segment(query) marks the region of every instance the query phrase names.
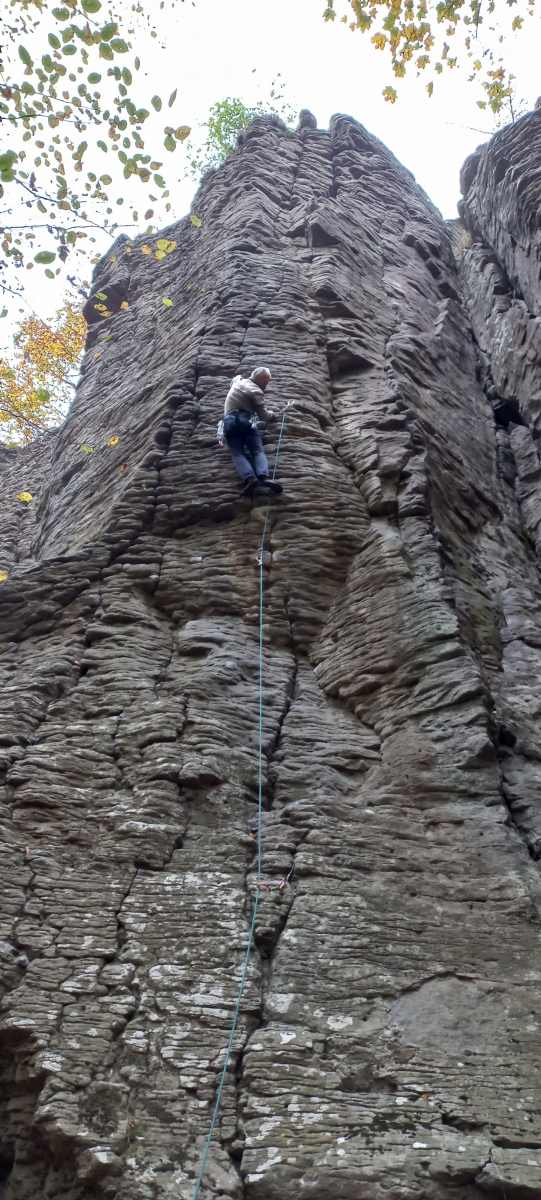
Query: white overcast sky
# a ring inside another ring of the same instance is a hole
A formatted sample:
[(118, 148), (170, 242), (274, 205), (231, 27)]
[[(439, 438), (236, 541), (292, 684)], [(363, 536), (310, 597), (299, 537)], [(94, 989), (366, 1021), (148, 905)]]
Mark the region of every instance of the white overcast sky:
[[(187, 0), (174, 8), (174, 19), (163, 25), (164, 46), (146, 36), (138, 49), (147, 73), (148, 93), (140, 92), (140, 100), (148, 105), (155, 91), (165, 98), (177, 86), (179, 95), (171, 118), (173, 124), (201, 125), (212, 103), (227, 96), (240, 96), (247, 104), (268, 97), (273, 79), (280, 75), (287, 99), (295, 108), (310, 108), (323, 128), (335, 111), (351, 114), (382, 140), (411, 171), (445, 217), (455, 216), (459, 190), (459, 170), (466, 156), (487, 137), (494, 122), (477, 108), (475, 95), (466, 82), (466, 73), (447, 72), (438, 82), (433, 99), (426, 98), (424, 77), (400, 81), (398, 102), (393, 106), (383, 101), (382, 88), (394, 80), (387, 58), (372, 47), (369, 38), (338, 23), (325, 23), (322, 18), (323, 0)], [(530, 108), (539, 93), (539, 21), (537, 17), (528, 35), (519, 36), (506, 45), (506, 57), (517, 75), (517, 94)], [(183, 169), (184, 155), (180, 146), (174, 157), (162, 150), (172, 185), (173, 218), (180, 218), (188, 210), (195, 186)], [(48, 282), (36, 270), (30, 275), (32, 308), (42, 316), (49, 316), (64, 299), (64, 282)], [(7, 318), (0, 332), (3, 344), (12, 335), (13, 323)], [(155, 4), (158, 28), (163, 18)], [(139, 193), (137, 200), (141, 212), (145, 206)], [(507, 4), (500, 0), (501, 8), (509, 12)]]
[[(491, 118), (478, 109), (473, 91), (466, 86), (466, 75), (450, 72), (437, 83), (436, 95), (429, 100), (424, 89), (429, 76), (399, 81), (399, 101), (392, 106), (382, 98), (382, 87), (395, 81), (388, 60), (372, 46), (367, 36), (350, 30), (336, 20), (333, 24), (322, 21), (323, 0), (274, 0), (270, 3), (240, 0), (209, 4), (208, 0), (199, 0), (195, 8), (189, 1), (180, 7), (178, 22), (177, 74), (167, 78), (177, 80), (184, 98), (186, 122), (194, 125), (213, 101), (227, 95), (240, 95), (248, 100), (267, 94), (273, 77), (280, 72), (292, 103), (313, 110), (321, 127), (326, 127), (332, 113), (343, 112), (355, 117), (384, 142), (411, 171), (445, 217), (456, 216), (459, 170), (465, 158), (488, 135), (482, 131), (493, 128)], [(536, 37), (522, 36), (509, 45), (508, 56), (517, 74), (519, 93), (531, 106), (541, 90), (539, 76), (539, 43), (540, 21), (535, 22)], [(185, 209), (190, 197), (189, 189), (182, 193)]]

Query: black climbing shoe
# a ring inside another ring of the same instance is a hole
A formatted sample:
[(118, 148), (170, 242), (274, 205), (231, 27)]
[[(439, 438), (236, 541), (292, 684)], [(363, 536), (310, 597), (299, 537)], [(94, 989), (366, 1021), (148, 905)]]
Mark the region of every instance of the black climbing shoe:
[(257, 482), (256, 478), (250, 477), (244, 481), (241, 490), (241, 496), (244, 498), (253, 498)]
[(258, 485), (277, 495), (281, 494), (283, 490), (282, 485), (268, 476), (259, 476), (257, 481)]

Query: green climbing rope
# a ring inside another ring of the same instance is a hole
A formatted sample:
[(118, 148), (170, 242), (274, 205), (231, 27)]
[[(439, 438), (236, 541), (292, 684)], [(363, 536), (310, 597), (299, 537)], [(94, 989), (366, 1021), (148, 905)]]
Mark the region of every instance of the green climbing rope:
[[(246, 949), (242, 965), (239, 987), (223, 1064), (220, 1076), (209, 1129), (202, 1152), (201, 1159), (193, 1193), (193, 1200), (198, 1200), (207, 1166), (212, 1140), (220, 1112), (222, 1096), (239, 1020), (241, 1006), (254, 939), (256, 920), (261, 893), (263, 786), (263, 741), (264, 719), (263, 690), (264, 658), (264, 556), (269, 517), (268, 511), (265, 516), (258, 558), (259, 568), (259, 640), (258, 663), (258, 758), (257, 781), (257, 820), (256, 887)], [(287, 408), (283, 412), (274, 460), (272, 478), (275, 479), (286, 422)]]

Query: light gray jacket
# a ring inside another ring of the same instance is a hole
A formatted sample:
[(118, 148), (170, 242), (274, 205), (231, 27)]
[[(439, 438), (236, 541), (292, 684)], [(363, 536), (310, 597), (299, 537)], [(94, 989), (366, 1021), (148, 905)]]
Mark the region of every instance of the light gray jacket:
[(224, 415), (240, 410), (244, 410), (259, 417), (264, 421), (270, 415), (265, 408), (263, 390), (250, 379), (245, 379), (238, 374), (233, 379), (224, 404)]

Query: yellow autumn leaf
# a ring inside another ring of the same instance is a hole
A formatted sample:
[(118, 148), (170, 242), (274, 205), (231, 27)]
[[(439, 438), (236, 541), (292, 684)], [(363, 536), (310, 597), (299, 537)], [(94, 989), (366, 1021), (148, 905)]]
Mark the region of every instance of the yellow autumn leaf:
[(0, 424), (2, 428), (2, 440), (18, 444), (30, 442), (39, 430), (61, 422), (69, 396), (71, 369), (78, 362), (87, 331), (84, 317), (69, 304), (65, 304), (48, 323), (33, 315), (25, 318), (16, 328), (10, 358), (0, 356)]
[(80, 448), (83, 453), (87, 454), (91, 454), (94, 452), (94, 448), (91, 446), (87, 444), (82, 444)]
[(33, 497), (31, 493), (26, 491), (22, 491), (16, 494), (16, 498), (20, 501), (24, 503), (29, 503), (32, 501)]
[(194, 227), (199, 228), (202, 226), (202, 219), (194, 213), (190, 218), (191, 222)]
[(149, 244), (144, 244), (141, 248), (141, 253), (145, 255), (151, 255), (152, 253), (152, 248)]
[(2, 583), (6, 581), (9, 577), (9, 573), (8, 572), (4, 570), (0, 570), (0, 583)]
[(156, 260), (163, 260), (166, 256), (166, 252), (164, 251), (157, 250), (155, 256)]
[(173, 301), (169, 298), (164, 298), (163, 297), (162, 302), (165, 307), (171, 307), (173, 303)]
[(129, 304), (127, 301), (123, 301), (120, 305), (120, 310), (121, 310), (125, 311), (129, 309)]
[(190, 135), (191, 131), (191, 127), (185, 125), (178, 127), (175, 131), (175, 137), (177, 141), (183, 141)]
[(112, 435), (107, 441), (107, 446), (112, 447), (116, 446), (119, 442), (119, 436), (115, 435)]

